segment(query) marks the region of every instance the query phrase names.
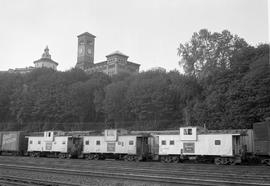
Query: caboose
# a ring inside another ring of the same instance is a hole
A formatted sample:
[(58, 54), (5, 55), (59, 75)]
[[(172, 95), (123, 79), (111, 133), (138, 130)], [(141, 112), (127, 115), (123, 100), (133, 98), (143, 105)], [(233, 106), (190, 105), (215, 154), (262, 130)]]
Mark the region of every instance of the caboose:
[(82, 146), (81, 143), (82, 141), (80, 137), (78, 137), (70, 135), (66, 135), (66, 133), (61, 131), (45, 131), (41, 137), (40, 135), (34, 136), (27, 136), (28, 140), (28, 148), (27, 150), (30, 156), (35, 157), (43, 156), (50, 157), (66, 158), (75, 157), (79, 155), (80, 155)]
[(154, 136), (156, 143), (153, 144), (158, 145), (157, 157), (163, 162), (177, 162), (182, 161), (187, 159), (189, 160), (214, 161), (217, 165), (224, 164), (230, 164), (241, 163), (241, 154), (240, 133), (212, 133), (202, 128), (198, 127), (181, 127), (177, 134), (159, 134)]
[(141, 134), (139, 135), (131, 135), (125, 130), (107, 129), (109, 130), (105, 130), (103, 135), (99, 135), (83, 136), (83, 157), (90, 160), (95, 159), (95, 160), (102, 159), (110, 158), (115, 159), (122, 159), (128, 161), (137, 161), (147, 159), (148, 155), (148, 135)]

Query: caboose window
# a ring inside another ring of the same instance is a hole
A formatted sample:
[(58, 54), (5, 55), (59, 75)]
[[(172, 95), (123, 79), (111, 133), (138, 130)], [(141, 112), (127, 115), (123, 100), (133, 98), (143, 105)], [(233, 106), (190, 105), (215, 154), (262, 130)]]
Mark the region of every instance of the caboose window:
[(85, 141), (85, 145), (89, 145), (89, 141), (87, 141), (89, 140)]
[(192, 129), (184, 129), (184, 135), (192, 135)]
[(135, 142), (131, 140), (130, 142), (129, 140), (129, 145), (133, 145), (134, 143)]
[(96, 141), (96, 145), (100, 145), (100, 141), (98, 141), (100, 140)]
[(162, 140), (161, 143), (162, 145), (166, 145), (166, 140)]
[(221, 145), (221, 140), (215, 140), (215, 145)]
[(107, 130), (107, 136), (114, 136), (114, 131), (112, 130)]
[(174, 145), (174, 140), (170, 140), (170, 145)]

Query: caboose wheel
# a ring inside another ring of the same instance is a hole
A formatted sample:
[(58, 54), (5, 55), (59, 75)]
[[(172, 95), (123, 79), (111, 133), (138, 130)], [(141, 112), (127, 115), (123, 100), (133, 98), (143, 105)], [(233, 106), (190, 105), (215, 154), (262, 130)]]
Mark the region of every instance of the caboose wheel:
[(178, 163), (179, 162), (179, 158), (175, 156), (173, 157), (172, 158), (172, 162), (174, 163)]
[(64, 155), (66, 154), (60, 153), (58, 154), (58, 158), (63, 159), (67, 156)]
[(227, 164), (231, 165), (235, 165), (236, 163), (236, 161), (235, 160), (231, 158), (230, 160), (229, 158), (229, 163)]
[(215, 162), (216, 165), (222, 165), (223, 163), (222, 159), (220, 158), (215, 158), (214, 162)]
[(165, 163), (166, 161), (165, 157), (163, 156), (161, 156), (160, 159), (161, 162)]
[(94, 160), (99, 160), (99, 155), (97, 154), (96, 153), (93, 157)]
[(167, 156), (166, 161), (167, 163), (171, 163), (173, 161), (173, 157), (169, 156)]
[(94, 156), (92, 154), (88, 154), (87, 156), (86, 154), (86, 159), (91, 160), (93, 160)]
[(270, 166), (270, 159), (265, 159), (264, 162), (266, 165)]
[(128, 161), (128, 155), (126, 155), (123, 157), (124, 161)]

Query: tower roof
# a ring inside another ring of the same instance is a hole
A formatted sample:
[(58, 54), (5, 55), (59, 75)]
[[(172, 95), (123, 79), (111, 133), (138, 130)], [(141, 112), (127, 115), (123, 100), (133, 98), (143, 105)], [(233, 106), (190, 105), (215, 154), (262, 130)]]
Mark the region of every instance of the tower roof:
[(81, 34), (76, 37), (80, 37), (85, 35), (88, 36), (95, 38), (96, 36), (91, 34), (87, 32), (85, 32)]
[(47, 45), (45, 49), (44, 48), (44, 53), (42, 54), (42, 58), (51, 59), (51, 55), (49, 53), (49, 49)]
[(115, 56), (113, 55), (118, 55), (126, 57), (130, 57), (126, 55), (117, 50), (117, 51), (114, 52), (106, 56), (106, 57)]
[(41, 62), (54, 63), (56, 65), (57, 65), (59, 64), (51, 59), (51, 55), (49, 53), (49, 49), (47, 45), (45, 49), (44, 48), (44, 53), (43, 53), (41, 58), (38, 60), (34, 61), (34, 64)]

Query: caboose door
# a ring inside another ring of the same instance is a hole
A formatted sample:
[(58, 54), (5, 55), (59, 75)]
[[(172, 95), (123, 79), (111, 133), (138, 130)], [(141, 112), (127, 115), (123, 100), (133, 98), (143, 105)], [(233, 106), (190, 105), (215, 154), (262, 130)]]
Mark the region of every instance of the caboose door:
[(79, 137), (69, 137), (68, 140), (68, 152), (71, 156), (72, 157), (77, 157), (82, 153), (82, 149), (83, 139)]
[(142, 157), (142, 158), (147, 156), (148, 152), (148, 138), (146, 137), (137, 137), (136, 151), (138, 156)]
[(233, 155), (240, 155), (241, 151), (240, 153), (241, 149), (240, 142), (240, 135), (232, 135), (232, 141), (233, 145), (232, 143), (233, 149)]

